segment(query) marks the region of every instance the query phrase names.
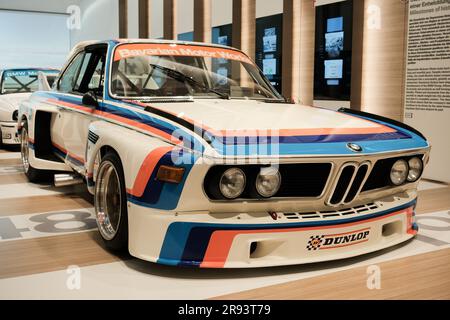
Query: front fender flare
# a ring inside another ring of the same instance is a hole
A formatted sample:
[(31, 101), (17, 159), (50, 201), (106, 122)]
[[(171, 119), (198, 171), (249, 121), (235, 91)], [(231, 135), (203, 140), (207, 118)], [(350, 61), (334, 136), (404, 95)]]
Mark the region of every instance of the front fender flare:
[(172, 145), (159, 139), (146, 135), (134, 130), (104, 121), (95, 121), (90, 124), (86, 152), (86, 178), (89, 192), (93, 194), (96, 177), (96, 169), (99, 164), (101, 149), (107, 147), (113, 149), (118, 155), (122, 163), (126, 185), (129, 189), (133, 184), (137, 174), (146, 156), (154, 149), (160, 147), (170, 146)]

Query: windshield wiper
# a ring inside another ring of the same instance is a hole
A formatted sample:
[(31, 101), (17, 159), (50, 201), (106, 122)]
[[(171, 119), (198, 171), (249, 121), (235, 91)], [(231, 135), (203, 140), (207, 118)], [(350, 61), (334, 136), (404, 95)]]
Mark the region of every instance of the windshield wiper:
[(228, 101), (231, 97), (227, 94), (219, 91), (208, 87), (192, 78), (187, 76), (180, 72), (172, 69), (154, 64), (150, 64), (151, 67), (162, 71), (167, 75), (172, 78), (179, 81), (184, 83), (187, 82), (207, 91), (209, 93), (214, 93), (221, 97), (223, 99), (227, 99)]
[(288, 104), (292, 104), (294, 103), (290, 101), (285, 98), (273, 98), (271, 99), (267, 98), (269, 99), (265, 99), (261, 100), (264, 101), (266, 103), (271, 103)]

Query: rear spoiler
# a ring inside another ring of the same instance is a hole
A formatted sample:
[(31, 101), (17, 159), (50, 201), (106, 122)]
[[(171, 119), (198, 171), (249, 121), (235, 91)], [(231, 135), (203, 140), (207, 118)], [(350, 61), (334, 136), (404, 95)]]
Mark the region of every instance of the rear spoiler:
[(50, 91), (51, 89), (51, 88), (48, 82), (46, 74), (44, 72), (40, 71), (39, 73), (38, 71), (38, 90), (41, 91)]
[(339, 112), (367, 118), (384, 122), (390, 124), (391, 124), (404, 129), (412, 132), (424, 139), (426, 141), (427, 141), (426, 137), (420, 132), (414, 128), (408, 125), (398, 121), (385, 117), (370, 113), (351, 109), (347, 108), (341, 108), (337, 110)]

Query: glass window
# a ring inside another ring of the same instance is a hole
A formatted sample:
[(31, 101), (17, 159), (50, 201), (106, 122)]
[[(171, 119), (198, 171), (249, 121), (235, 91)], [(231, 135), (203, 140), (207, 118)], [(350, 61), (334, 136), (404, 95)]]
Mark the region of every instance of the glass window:
[(73, 91), (79, 91), (79, 89), (87, 68), (91, 59), (92, 53), (89, 52), (84, 55), (80, 70), (79, 70), (75, 86), (74, 87)]
[(39, 72), (43, 72), (46, 76), (49, 83), (51, 85), (57, 75), (57, 70), (37, 69), (23, 69), (19, 70), (17, 69), (15, 70), (5, 70), (2, 76), (0, 92), (2, 94), (14, 93), (33, 92), (39, 90), (39, 85), (38, 76)]
[[(160, 97), (187, 96), (197, 98), (214, 98), (221, 97), (241, 99), (281, 99), (280, 95), (276, 92), (252, 61), (240, 52), (228, 49), (194, 46), (180, 46), (176, 48), (160, 44), (143, 45), (141, 50), (130, 51), (126, 45), (118, 46), (112, 68), (112, 77), (111, 90), (113, 95), (121, 97), (140, 97), (145, 98)], [(158, 52), (164, 53), (157, 56)]]
[(33, 70), (8, 70), (3, 73), (1, 92), (2, 94), (15, 93), (28, 92), (32, 92), (38, 90), (38, 75), (37, 71)]
[(103, 54), (98, 60), (93, 74), (88, 84), (88, 89), (93, 91), (98, 95), (103, 95), (104, 79), (103, 75), (104, 71), (104, 67), (105, 57)]
[(78, 74), (78, 71), (82, 62), (83, 62), (84, 53), (79, 53), (74, 59), (64, 73), (59, 81), (59, 88), (58, 86), (59, 91), (64, 92), (72, 92), (75, 84), (75, 80)]

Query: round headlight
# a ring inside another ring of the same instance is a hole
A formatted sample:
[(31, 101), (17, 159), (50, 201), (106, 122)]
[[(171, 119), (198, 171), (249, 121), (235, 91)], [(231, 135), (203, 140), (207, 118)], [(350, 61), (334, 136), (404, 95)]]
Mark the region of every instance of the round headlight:
[(391, 169), (390, 176), (391, 181), (394, 185), (398, 186), (402, 184), (406, 181), (408, 174), (408, 163), (404, 160), (397, 160), (394, 164)]
[(18, 110), (15, 110), (12, 115), (12, 120), (17, 121), (18, 119)]
[(240, 196), (243, 192), (245, 188), (246, 182), (246, 178), (244, 173), (241, 169), (237, 168), (230, 168), (223, 173), (220, 179), (219, 183), (219, 187), (222, 194), (225, 198), (230, 199), (234, 199)]
[(417, 157), (412, 157), (408, 162), (409, 166), (409, 170), (408, 174), (407, 179), (409, 182), (413, 182), (417, 181), (420, 177), (422, 173), (423, 169), (423, 163), (421, 159)]
[(261, 168), (260, 172), (256, 179), (256, 189), (259, 194), (263, 197), (268, 198), (274, 196), (278, 191), (281, 185), (281, 176), (277, 168), (270, 167), (265, 168)]

